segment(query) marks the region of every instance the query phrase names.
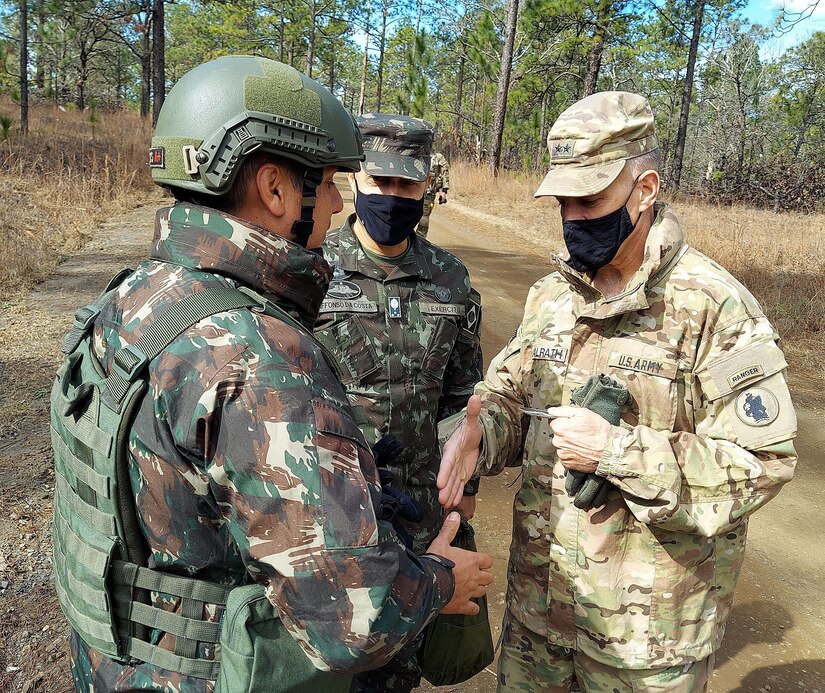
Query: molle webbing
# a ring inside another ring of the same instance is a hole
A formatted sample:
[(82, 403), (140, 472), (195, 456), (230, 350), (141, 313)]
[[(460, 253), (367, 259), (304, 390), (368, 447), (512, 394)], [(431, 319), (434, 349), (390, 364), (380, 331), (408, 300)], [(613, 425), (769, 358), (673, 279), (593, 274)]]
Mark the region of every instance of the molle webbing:
[[(95, 304), (79, 310), (65, 346), (68, 356), (58, 372), (51, 397), (51, 429), (57, 477), (55, 493), (54, 540), (55, 582), (60, 604), (73, 628), (88, 645), (121, 662), (137, 660), (196, 678), (217, 679), (220, 661), (198, 659), (198, 644), (216, 645), (220, 637), (220, 625), (203, 620), (205, 606), (225, 607), (231, 587), (146, 569), (146, 549), (139, 529), (128, 473), (128, 438), (133, 418), (147, 389), (146, 366), (188, 327), (215, 313), (249, 307), (264, 310), (266, 302), (259, 296), (229, 287), (208, 288), (185, 297), (155, 319), (133, 344), (116, 352), (108, 376), (93, 352), (91, 334), (94, 320), (116, 286), (114, 281)], [(153, 606), (149, 597), (152, 591), (181, 598), (181, 610), (175, 613)], [(150, 643), (151, 629), (176, 635), (174, 652)]]

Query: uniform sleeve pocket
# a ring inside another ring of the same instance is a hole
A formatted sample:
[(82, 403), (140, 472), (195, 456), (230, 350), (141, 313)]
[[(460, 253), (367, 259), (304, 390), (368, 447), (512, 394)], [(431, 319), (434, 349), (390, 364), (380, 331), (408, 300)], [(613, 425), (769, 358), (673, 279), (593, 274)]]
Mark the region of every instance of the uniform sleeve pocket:
[(784, 375), (787, 364), (779, 347), (773, 342), (764, 342), (748, 346), (719, 358), (696, 372), (706, 397), (716, 405), (717, 414), (735, 434), (734, 441), (749, 450), (791, 438), (796, 434), (796, 418)]
[(324, 530), (325, 546), (329, 549), (371, 546), (377, 545), (378, 533), (370, 482), (377, 483), (373, 464), (366, 469), (362, 468), (362, 461), (367, 453), (366, 442), (349, 414), (325, 401), (313, 400), (312, 404), (316, 420), (321, 504), (320, 513)]

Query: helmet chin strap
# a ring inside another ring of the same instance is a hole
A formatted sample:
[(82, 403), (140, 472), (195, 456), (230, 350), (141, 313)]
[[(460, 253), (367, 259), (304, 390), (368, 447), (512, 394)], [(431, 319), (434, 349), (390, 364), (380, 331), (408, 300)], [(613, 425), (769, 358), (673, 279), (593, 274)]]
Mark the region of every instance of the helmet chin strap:
[(317, 168), (306, 168), (303, 175), (302, 192), (301, 218), (293, 223), (291, 231), (299, 245), (305, 248), (314, 228), (314, 211), (316, 203), (316, 190), (323, 178), (323, 169)]

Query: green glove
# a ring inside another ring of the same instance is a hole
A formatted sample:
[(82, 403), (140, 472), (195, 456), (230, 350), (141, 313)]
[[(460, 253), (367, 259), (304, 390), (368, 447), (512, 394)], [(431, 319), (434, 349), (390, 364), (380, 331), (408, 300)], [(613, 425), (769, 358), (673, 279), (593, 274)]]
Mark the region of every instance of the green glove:
[[(571, 396), (572, 404), (590, 409), (601, 416), (613, 425), (619, 425), (622, 408), (632, 400), (626, 387), (606, 375), (593, 376), (581, 387), (575, 390)], [(575, 496), (574, 506), (580, 509), (588, 509), (602, 505), (611, 483), (605, 478), (593, 473), (586, 473), (566, 470), (565, 489), (569, 496)]]

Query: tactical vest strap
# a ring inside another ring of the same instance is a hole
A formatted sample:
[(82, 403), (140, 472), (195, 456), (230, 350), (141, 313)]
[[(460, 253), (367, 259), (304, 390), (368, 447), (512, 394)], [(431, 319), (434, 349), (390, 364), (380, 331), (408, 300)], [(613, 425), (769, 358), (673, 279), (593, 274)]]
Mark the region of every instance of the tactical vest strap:
[(181, 333), (204, 318), (217, 313), (244, 307), (261, 306), (260, 302), (234, 288), (227, 286), (205, 289), (189, 295), (174, 304), (157, 318), (141, 335), (134, 344), (128, 345), (115, 353), (103, 396), (104, 400), (109, 407), (119, 412), (131, 383), (141, 377), (149, 362), (157, 356)]

